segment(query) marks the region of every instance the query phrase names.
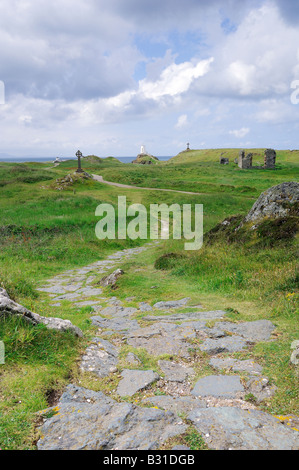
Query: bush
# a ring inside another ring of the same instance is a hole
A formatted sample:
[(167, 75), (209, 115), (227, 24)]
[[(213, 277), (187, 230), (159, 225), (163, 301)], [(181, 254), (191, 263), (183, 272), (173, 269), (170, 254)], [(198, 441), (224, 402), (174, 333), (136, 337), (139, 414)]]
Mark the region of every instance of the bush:
[(180, 253), (167, 253), (160, 257), (156, 260), (154, 265), (155, 269), (162, 270), (167, 270), (171, 269), (177, 265), (177, 260), (182, 259), (187, 257)]

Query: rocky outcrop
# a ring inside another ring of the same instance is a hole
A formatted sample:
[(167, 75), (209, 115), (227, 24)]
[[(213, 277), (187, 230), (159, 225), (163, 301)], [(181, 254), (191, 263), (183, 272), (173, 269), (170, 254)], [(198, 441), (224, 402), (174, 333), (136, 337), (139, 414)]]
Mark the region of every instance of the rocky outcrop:
[(78, 182), (82, 182), (86, 180), (92, 179), (92, 176), (87, 173), (83, 171), (81, 173), (77, 173), (69, 174), (64, 177), (57, 179), (55, 185), (54, 184), (54, 189), (59, 190), (63, 190), (73, 185)]
[(266, 218), (278, 218), (285, 217), (293, 213), (298, 216), (299, 212), (298, 206), (299, 204), (299, 183), (293, 182), (285, 182), (269, 189), (262, 193), (244, 220), (244, 223), (249, 222), (256, 222)]
[(69, 330), (73, 332), (76, 336), (80, 337), (84, 336), (82, 332), (79, 328), (75, 326), (68, 320), (64, 320), (59, 318), (43, 317), (37, 314), (32, 312), (19, 304), (11, 300), (5, 289), (0, 288), (0, 317), (7, 315), (13, 315), (24, 318), (27, 321), (35, 325), (40, 324), (44, 324), (47, 328), (61, 331), (65, 331)]
[(159, 160), (158, 158), (153, 156), (154, 155), (146, 154), (139, 154), (136, 159), (131, 163), (136, 164), (144, 164), (142, 165), (148, 164), (146, 165), (152, 164), (156, 164), (160, 161)]

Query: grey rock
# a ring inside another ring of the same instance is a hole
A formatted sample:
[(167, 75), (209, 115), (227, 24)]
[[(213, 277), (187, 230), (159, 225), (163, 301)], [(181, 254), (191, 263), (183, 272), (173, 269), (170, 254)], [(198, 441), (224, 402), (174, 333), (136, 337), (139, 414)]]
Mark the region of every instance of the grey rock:
[(115, 305), (115, 306), (106, 307), (100, 311), (101, 315), (107, 316), (122, 317), (128, 317), (132, 315), (137, 312), (137, 308), (129, 307), (124, 307)]
[(109, 319), (103, 318), (99, 316), (95, 316), (90, 318), (93, 325), (106, 329), (110, 329), (118, 332), (122, 331), (124, 332), (128, 330), (133, 331), (139, 328), (139, 324), (138, 324), (137, 320), (130, 320), (126, 318), (119, 318)]
[(291, 346), (292, 354), (291, 352), (290, 362), (294, 365), (298, 365), (299, 363), (299, 340), (296, 340), (292, 342)]
[(124, 369), (121, 375), (123, 377), (118, 386), (117, 391), (118, 395), (123, 396), (131, 396), (140, 390), (142, 390), (150, 385), (159, 379), (159, 375), (151, 370), (144, 371), (142, 370), (134, 370)]
[(102, 289), (98, 288), (89, 287), (88, 285), (88, 287), (84, 287), (77, 290), (77, 293), (81, 294), (81, 296), (88, 297), (92, 297), (97, 296), (102, 294)]
[(299, 349), (295, 349), (291, 354), (290, 361), (293, 365), (299, 365)]
[(221, 322), (217, 324), (217, 328), (227, 332), (235, 333), (240, 336), (246, 339), (247, 341), (255, 343), (256, 342), (266, 341), (270, 339), (271, 335), (276, 328), (271, 321), (265, 320), (257, 320), (259, 321), (248, 322), (244, 322), (236, 324), (231, 322)]
[(217, 369), (231, 370), (236, 371), (242, 371), (250, 373), (252, 375), (260, 375), (262, 372), (262, 367), (258, 364), (253, 361), (249, 360), (238, 360), (230, 358), (212, 358), (209, 363), (213, 367)]
[(299, 183), (295, 182), (285, 182), (269, 189), (262, 193), (245, 218), (243, 222), (256, 222), (268, 217), (274, 218), (287, 216), (289, 214), (291, 206), (299, 202)]
[(80, 298), (80, 294), (78, 293), (67, 293), (60, 296), (54, 298), (53, 300), (57, 301), (64, 300), (71, 300)]
[(83, 333), (82, 332), (79, 328), (75, 326), (68, 320), (63, 320), (59, 318), (47, 317), (43, 317), (36, 314), (34, 314), (36, 323), (41, 323), (45, 325), (48, 329), (52, 329), (62, 331), (68, 331), (72, 332), (75, 336), (79, 337), (83, 337)]
[(7, 293), (5, 289), (0, 288), (0, 317), (3, 315), (14, 315), (19, 316), (23, 318), (27, 321), (35, 325), (40, 324), (44, 324), (47, 328), (62, 331), (70, 331), (78, 337), (82, 337), (83, 335), (82, 331), (77, 327), (72, 324), (69, 320), (64, 320), (59, 318), (45, 317), (39, 315), (30, 311), (24, 307), (17, 303), (11, 300)]
[(188, 368), (174, 362), (172, 362), (164, 360), (159, 360), (158, 364), (160, 368), (165, 375), (165, 379), (166, 381), (175, 382), (183, 382), (190, 376), (194, 375), (195, 373), (193, 368)]
[(154, 308), (161, 309), (172, 309), (181, 308), (185, 306), (188, 302), (191, 299), (189, 298), (185, 298), (177, 301), (163, 301), (159, 302), (154, 305)]
[(63, 286), (59, 285), (55, 285), (50, 287), (37, 288), (36, 290), (40, 292), (50, 293), (55, 294), (64, 294), (66, 293), (66, 289)]
[(102, 378), (108, 376), (112, 372), (114, 372), (118, 363), (118, 352), (117, 348), (107, 341), (98, 338), (94, 338), (91, 345), (86, 349), (85, 353), (82, 358), (81, 362), (80, 369), (85, 372), (94, 372), (97, 376)]
[(139, 303), (139, 309), (143, 312), (147, 311), (151, 311), (153, 310), (151, 306), (147, 303), (146, 302), (143, 302)]
[(165, 354), (181, 356), (181, 357), (190, 358), (190, 343), (188, 343), (187, 338), (182, 335), (178, 326), (167, 323), (158, 323), (149, 327), (141, 328), (130, 333), (127, 337), (127, 343), (136, 348), (145, 348), (151, 355), (157, 356)]
[(192, 411), (188, 417), (192, 422), (198, 431), (203, 437), (206, 443), (211, 450), (226, 450), (230, 449), (237, 450), (299, 450), (299, 433), (282, 425), (277, 418), (258, 410), (244, 410), (239, 408), (229, 407), (215, 407), (217, 408), (197, 409)]
[(143, 363), (140, 360), (134, 353), (130, 352), (126, 357), (126, 361), (133, 366), (139, 366)]
[(277, 389), (278, 388), (274, 385), (269, 386), (269, 382), (268, 378), (264, 377), (257, 377), (259, 378), (254, 377), (256, 378), (251, 378), (246, 384), (247, 393), (251, 393), (255, 398), (255, 402), (258, 404), (267, 399), (271, 398), (275, 393)]
[(100, 285), (103, 287), (111, 286), (113, 287), (115, 286), (117, 281), (124, 273), (125, 272), (120, 269), (118, 269), (106, 277), (105, 277), (100, 281)]
[(206, 402), (195, 397), (187, 396), (177, 397), (173, 397), (169, 395), (159, 396), (149, 397), (142, 400), (143, 403), (150, 403), (158, 407), (172, 412), (178, 414), (186, 414), (190, 413), (193, 409), (202, 408), (206, 408), (207, 406)]
[(245, 339), (239, 336), (233, 335), (235, 336), (229, 336), (222, 338), (216, 339), (212, 339), (208, 338), (199, 346), (200, 350), (209, 354), (212, 355), (218, 354), (224, 352), (235, 352), (240, 351), (247, 347), (247, 343)]
[(200, 321), (209, 320), (222, 319), (226, 316), (226, 312), (221, 310), (216, 311), (198, 312), (193, 312), (181, 313), (171, 315), (151, 316), (147, 316), (142, 319), (149, 321), (167, 321), (172, 322), (181, 321), (181, 322), (185, 321), (196, 320)]
[(235, 398), (244, 392), (244, 388), (241, 383), (239, 376), (207, 376), (198, 380), (191, 392), (192, 395), (204, 397), (209, 396), (220, 398)]
[(44, 422), (40, 429), (41, 437), (37, 444), (38, 450), (151, 450), (158, 449), (167, 439), (184, 433), (187, 427), (172, 413), (152, 408), (151, 409), (138, 407), (128, 403), (118, 403), (99, 392), (94, 392), (70, 385), (55, 409), (58, 413)]

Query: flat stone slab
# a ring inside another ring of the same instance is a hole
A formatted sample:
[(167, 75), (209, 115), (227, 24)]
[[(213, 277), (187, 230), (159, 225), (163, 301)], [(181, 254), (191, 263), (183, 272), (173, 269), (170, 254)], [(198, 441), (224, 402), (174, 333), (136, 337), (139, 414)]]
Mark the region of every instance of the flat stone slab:
[(154, 316), (155, 315), (143, 317), (144, 320), (149, 321), (156, 321), (179, 322), (185, 322), (194, 320), (199, 321), (213, 320), (222, 319), (225, 317), (226, 313), (225, 311), (217, 310), (218, 311), (196, 312), (178, 313), (178, 314)]
[(81, 296), (80, 294), (76, 293), (68, 293), (64, 294), (54, 298), (53, 301), (67, 300), (71, 300), (80, 298)]
[(84, 389), (70, 384), (56, 407), (51, 409), (57, 413), (52, 418), (46, 419), (40, 429), (41, 437), (37, 444), (38, 450), (156, 450), (168, 439), (184, 433), (187, 428), (178, 417), (172, 413), (153, 408), (143, 408), (127, 403), (119, 403), (107, 397), (102, 393)]
[(199, 408), (206, 408), (207, 406), (206, 402), (195, 397), (186, 396), (180, 397), (173, 397), (169, 395), (163, 396), (157, 396), (146, 398), (141, 401), (144, 403), (150, 403), (162, 409), (170, 411), (177, 414), (183, 414), (181, 413), (188, 414), (193, 410)]
[(257, 320), (259, 321), (248, 322), (244, 322), (237, 324), (230, 322), (221, 322), (217, 324), (217, 328), (223, 330), (236, 334), (245, 338), (247, 341), (255, 343), (256, 342), (268, 341), (276, 327), (271, 321), (267, 320)]
[(242, 371), (250, 373), (252, 375), (260, 375), (262, 372), (262, 367), (258, 364), (251, 360), (238, 360), (231, 358), (212, 358), (209, 363), (213, 367), (220, 370), (225, 370)]
[(119, 332), (122, 331), (124, 332), (128, 330), (133, 331), (139, 328), (141, 328), (140, 327), (137, 320), (132, 320), (125, 318), (119, 318), (109, 319), (103, 318), (99, 316), (95, 316), (90, 318), (93, 325), (97, 326), (104, 329), (108, 329)]
[(80, 369), (85, 372), (91, 372), (95, 373), (98, 377), (102, 378), (107, 376), (111, 373), (116, 371), (116, 367), (118, 363), (118, 351), (116, 347), (109, 342), (105, 340), (97, 338), (94, 338), (92, 344), (86, 349), (85, 353), (82, 357)]
[(190, 357), (190, 352), (191, 344), (186, 340), (196, 334), (193, 329), (189, 329), (183, 333), (177, 325), (166, 323), (165, 324), (159, 323), (145, 328), (141, 328), (130, 333), (127, 338), (127, 343), (135, 348), (145, 348), (151, 355), (158, 356), (165, 354), (174, 355), (187, 358)]
[(36, 290), (40, 292), (42, 292), (54, 294), (64, 294), (66, 293), (66, 289), (62, 286), (59, 284), (60, 285), (56, 285), (48, 287), (37, 288)]
[(244, 338), (239, 336), (233, 335), (234, 336), (229, 336), (217, 339), (213, 339), (209, 338), (204, 341), (199, 347), (201, 351), (205, 352), (211, 355), (218, 354), (222, 352), (235, 352), (240, 351), (247, 347), (248, 343)]
[(81, 296), (90, 297), (92, 297), (97, 296), (102, 294), (102, 289), (98, 288), (86, 287), (84, 287), (77, 290), (77, 293), (80, 293)]
[(133, 307), (126, 307), (115, 305), (113, 305), (100, 310), (100, 314), (104, 316), (121, 317), (128, 317), (132, 315), (138, 311), (138, 309)]
[(229, 407), (215, 407), (217, 408), (197, 409), (192, 411), (188, 416), (211, 450), (299, 450), (299, 433), (281, 424), (278, 419), (264, 412), (256, 410), (244, 410), (239, 408)]
[(240, 393), (244, 394), (244, 388), (240, 380), (240, 376), (207, 376), (198, 380), (191, 392), (192, 395), (200, 397), (205, 397), (210, 396), (220, 398), (235, 398), (239, 397)]
[(153, 308), (160, 309), (172, 309), (181, 308), (185, 306), (189, 302), (190, 298), (183, 298), (185, 299), (178, 300), (164, 301), (158, 302), (155, 304), (154, 304)]
[(167, 381), (176, 382), (183, 382), (190, 376), (194, 375), (195, 373), (194, 369), (192, 368), (188, 368), (186, 365), (185, 367), (177, 363), (164, 360), (159, 360), (158, 364), (160, 368), (165, 375), (164, 379)]
[(151, 370), (144, 371), (142, 370), (133, 370), (125, 369), (122, 373), (122, 379), (119, 384), (117, 390), (118, 395), (123, 396), (131, 396), (140, 390), (142, 390), (150, 385), (160, 379), (159, 375)]

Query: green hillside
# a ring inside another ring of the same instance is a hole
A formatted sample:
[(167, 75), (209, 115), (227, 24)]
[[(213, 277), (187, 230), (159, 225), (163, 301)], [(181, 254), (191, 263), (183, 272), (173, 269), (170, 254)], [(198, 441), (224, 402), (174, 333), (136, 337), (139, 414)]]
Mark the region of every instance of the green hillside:
[[(232, 164), (235, 158), (238, 158), (239, 153), (241, 149), (237, 148), (227, 149), (229, 148), (223, 148), (221, 149), (210, 149), (192, 150), (180, 152), (179, 154), (168, 161), (168, 164), (188, 163), (197, 162), (204, 162), (219, 161), (220, 157), (222, 156), (229, 159)], [(299, 165), (299, 150), (276, 150), (277, 156), (277, 163), (281, 162), (298, 163)], [(253, 153), (253, 164), (255, 165), (262, 164), (264, 160), (264, 148), (259, 149), (244, 149), (246, 153)]]

